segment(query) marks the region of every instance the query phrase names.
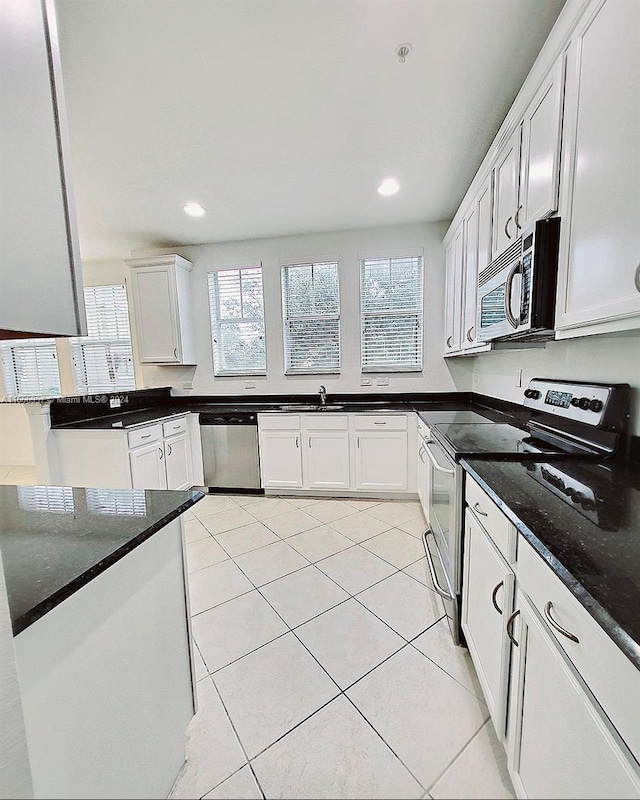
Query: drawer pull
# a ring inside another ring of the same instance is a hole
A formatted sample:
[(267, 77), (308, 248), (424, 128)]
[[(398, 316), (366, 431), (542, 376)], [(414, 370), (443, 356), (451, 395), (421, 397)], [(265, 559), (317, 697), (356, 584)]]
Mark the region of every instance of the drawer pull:
[(179, 423), (178, 425), (174, 425), (172, 426), (174, 430), (179, 430), (181, 426)]
[(515, 610), (510, 616), (507, 622), (506, 627), (506, 631), (508, 636), (510, 640), (515, 647), (519, 646), (517, 641), (514, 639), (512, 629), (513, 631), (513, 623), (518, 615), (520, 614), (520, 610)]
[(482, 511), (479, 505), (479, 502), (475, 502), (473, 506), (473, 510), (478, 514), (482, 516), (487, 517), (488, 515), (486, 512)]
[(497, 593), (504, 584), (501, 580), (495, 587), (492, 592), (491, 597), (492, 603), (496, 611), (502, 616), (503, 612), (499, 607), (496, 600)]
[(579, 640), (576, 636), (560, 626), (552, 617), (550, 612), (553, 607), (551, 601), (548, 601), (544, 608), (544, 615), (548, 623), (557, 631), (574, 642), (579, 644)]
[(151, 436), (150, 432), (149, 434), (141, 435), (140, 439), (147, 439), (151, 437)]
[(387, 424), (386, 421), (374, 421), (374, 424), (377, 425), (385, 425)]

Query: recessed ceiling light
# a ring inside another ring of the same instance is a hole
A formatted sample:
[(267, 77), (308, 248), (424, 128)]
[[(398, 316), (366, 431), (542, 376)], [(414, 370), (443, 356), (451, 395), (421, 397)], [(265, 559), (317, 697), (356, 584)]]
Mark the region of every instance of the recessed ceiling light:
[(200, 204), (196, 202), (189, 202), (184, 205), (183, 209), (186, 214), (193, 217), (201, 217), (205, 215), (206, 211), (204, 207)]
[(394, 178), (387, 178), (379, 185), (377, 190), (380, 195), (385, 196), (390, 196), (395, 194), (400, 190), (400, 185), (398, 181)]

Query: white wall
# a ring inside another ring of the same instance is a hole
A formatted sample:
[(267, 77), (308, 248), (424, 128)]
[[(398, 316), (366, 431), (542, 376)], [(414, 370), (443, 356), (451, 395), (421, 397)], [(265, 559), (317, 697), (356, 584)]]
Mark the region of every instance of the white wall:
[[(473, 359), (473, 391), (516, 402), (522, 402), (522, 393), (529, 379), (533, 377), (542, 377), (610, 383), (620, 382), (629, 383), (634, 388), (630, 432), (640, 436), (640, 330), (625, 334), (588, 336), (566, 341), (548, 343), (544, 350), (523, 350), (508, 352), (496, 352), (479, 355)], [(516, 387), (517, 374), (522, 367), (523, 373), (523, 387)]]
[[(34, 462), (34, 454), (31, 439), (29, 419), (23, 405), (15, 403), (1, 403), (0, 408), (0, 465), (32, 466)], [(5, 397), (2, 375), (0, 369), (0, 397)]]
[[(442, 356), (444, 273), (444, 255), (441, 243), (446, 224), (420, 224), (210, 244), (133, 253), (137, 256), (176, 252), (193, 262), (192, 287), (194, 321), (196, 333), (198, 368), (142, 366), (143, 383), (145, 387), (171, 385), (181, 392), (183, 381), (193, 381), (193, 394), (206, 394), (315, 392), (322, 382), (330, 392), (390, 391), (429, 392), (467, 390), (471, 388), (470, 364), (445, 362)], [(373, 387), (361, 387), (359, 324), (359, 255), (401, 255), (405, 248), (424, 248), (425, 281), (424, 366), (422, 373), (388, 373), (389, 387), (377, 389), (373, 375)], [(340, 375), (284, 376), (280, 272), (281, 261), (338, 258), (340, 267), (342, 363)], [(214, 377), (213, 372), (207, 284), (207, 272), (222, 267), (257, 265), (261, 262), (263, 267), (266, 324), (267, 376), (254, 378)], [(256, 383), (256, 390), (244, 390), (246, 379)]]

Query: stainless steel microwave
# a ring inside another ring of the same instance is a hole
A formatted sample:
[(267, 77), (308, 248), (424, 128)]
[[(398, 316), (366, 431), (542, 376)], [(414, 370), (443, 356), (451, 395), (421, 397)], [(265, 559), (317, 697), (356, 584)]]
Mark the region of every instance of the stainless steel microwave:
[(483, 270), (478, 278), (477, 311), (478, 340), (487, 342), (498, 339), (530, 339), (547, 337), (553, 332), (558, 258), (560, 218), (553, 218), (538, 221), (521, 235), (510, 247)]

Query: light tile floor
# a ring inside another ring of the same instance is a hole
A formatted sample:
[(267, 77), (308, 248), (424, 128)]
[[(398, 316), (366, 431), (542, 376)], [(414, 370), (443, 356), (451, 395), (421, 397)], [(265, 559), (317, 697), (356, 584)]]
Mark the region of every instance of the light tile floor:
[(498, 743), (467, 651), (452, 645), (439, 596), (431, 589), (420, 540), (425, 524), (418, 503), (212, 495), (199, 502), (185, 518), (199, 709), (187, 732), (187, 762), (172, 792), (171, 798), (513, 798), (502, 746)]

